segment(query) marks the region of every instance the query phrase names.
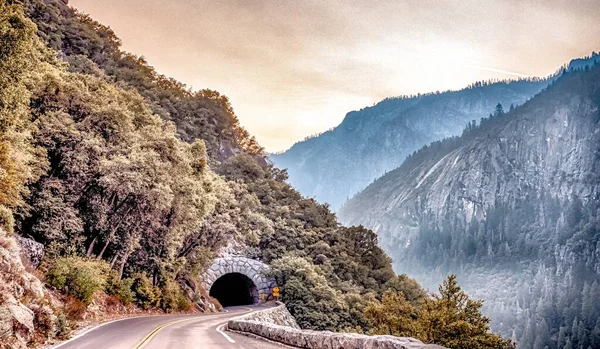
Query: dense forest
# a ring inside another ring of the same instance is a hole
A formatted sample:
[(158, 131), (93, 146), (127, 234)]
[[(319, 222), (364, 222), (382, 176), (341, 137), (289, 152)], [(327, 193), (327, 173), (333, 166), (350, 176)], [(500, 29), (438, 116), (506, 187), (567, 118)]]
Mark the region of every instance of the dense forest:
[[(411, 330), (401, 333), (443, 345), (461, 342), (456, 348), (510, 348), (513, 343), (489, 332), (489, 319), (479, 314), (480, 302), (470, 300), (450, 276), (439, 294), (427, 294), (413, 279), (393, 274), (389, 257), (377, 245), (377, 235), (363, 227), (342, 227), (328, 206), (304, 197), (286, 182), (288, 173), (270, 165), (260, 145), (241, 127), (228, 99), (213, 90), (190, 91), (185, 85), (157, 73), (144, 58), (121, 51), (119, 38), (107, 27), (72, 8), (63, 0), (0, 1), (0, 209), (1, 249), (13, 249), (12, 235), (31, 237), (45, 246), (44, 261), (35, 273), (64, 298), (62, 306), (53, 301), (41, 307), (31, 305), (38, 334), (26, 340), (35, 346), (51, 337), (67, 338), (97, 294), (105, 294), (124, 305), (166, 311), (191, 311), (207, 293), (200, 288), (198, 277), (222, 248), (235, 248), (235, 252), (270, 263), (288, 308), (304, 328), (380, 333), (389, 307), (382, 297), (386, 292), (411, 302), (411, 312), (402, 320), (411, 324)], [(1, 269), (0, 277), (14, 278), (14, 271)], [(0, 338), (4, 340), (25, 340), (21, 337)]]
[(598, 111), (600, 100), (600, 56), (593, 55), (577, 61), (544, 91), (524, 105), (507, 111), (499, 103), (490, 117), (469, 122), (462, 135), (432, 143), (411, 154), (400, 167), (382, 177), (346, 204), (340, 214), (343, 222), (376, 227), (382, 246), (394, 259), (395, 269), (416, 277), (427, 286), (432, 287), (438, 278), (449, 273), (456, 273), (466, 289), (486, 301), (484, 311), (492, 317), (492, 329), (519, 342), (518, 348), (600, 348), (600, 217)]

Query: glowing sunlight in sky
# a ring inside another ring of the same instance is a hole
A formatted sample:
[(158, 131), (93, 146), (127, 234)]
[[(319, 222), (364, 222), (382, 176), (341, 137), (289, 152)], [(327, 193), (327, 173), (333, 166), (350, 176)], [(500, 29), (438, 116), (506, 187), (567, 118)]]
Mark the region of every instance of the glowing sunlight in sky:
[(374, 7), (370, 1), (219, 1), (183, 0), (170, 1), (148, 0), (71, 0), (70, 4), (112, 28), (123, 40), (124, 50), (143, 56), (163, 74), (174, 77), (195, 89), (210, 88), (227, 95), (242, 123), (268, 151), (283, 151), (296, 141), (339, 124), (347, 112), (370, 105), (386, 97), (460, 88), (479, 80), (515, 78), (529, 76), (546, 76), (571, 59), (600, 49), (600, 28), (596, 21), (600, 12), (597, 0), (568, 1), (468, 0), (377, 1)]

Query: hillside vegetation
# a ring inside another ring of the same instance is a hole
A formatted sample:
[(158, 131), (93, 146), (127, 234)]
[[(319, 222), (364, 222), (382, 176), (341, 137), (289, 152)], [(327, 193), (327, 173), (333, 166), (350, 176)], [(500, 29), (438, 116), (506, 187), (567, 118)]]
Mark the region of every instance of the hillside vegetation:
[[(0, 210), (1, 236), (11, 242), (15, 234), (31, 237), (45, 246), (45, 258), (36, 273), (67, 301), (50, 305), (57, 316), (35, 317), (39, 336), (19, 338), (15, 346), (42, 343), (50, 337), (65, 338), (86, 312), (88, 306), (98, 294), (107, 294), (121, 304), (165, 311), (189, 311), (207, 291), (200, 289), (198, 279), (210, 262), (223, 248), (235, 248), (235, 252), (270, 263), (291, 312), (304, 328), (379, 332), (375, 327), (380, 317), (366, 308), (379, 306), (385, 291), (392, 290), (410, 300), (414, 310), (406, 320), (424, 319), (408, 335), (441, 344), (463, 341), (471, 348), (508, 348), (512, 344), (489, 332), (488, 319), (480, 315), (478, 303), (465, 303), (467, 297), (452, 283), (448, 294), (457, 296), (460, 302), (439, 302), (439, 297), (425, 294), (414, 280), (393, 274), (389, 257), (378, 247), (376, 234), (362, 227), (342, 227), (327, 206), (302, 196), (286, 182), (288, 173), (270, 165), (258, 143), (241, 127), (227, 98), (212, 90), (192, 91), (182, 84), (157, 73), (144, 59), (122, 51), (118, 37), (107, 27), (78, 12), (60, 0), (0, 1)], [(0, 277), (24, 274), (23, 269), (0, 269)], [(16, 251), (13, 242), (0, 245), (1, 251)], [(7, 307), (8, 294), (1, 294), (0, 311)], [(1, 332), (0, 340), (11, 337), (10, 332)]]

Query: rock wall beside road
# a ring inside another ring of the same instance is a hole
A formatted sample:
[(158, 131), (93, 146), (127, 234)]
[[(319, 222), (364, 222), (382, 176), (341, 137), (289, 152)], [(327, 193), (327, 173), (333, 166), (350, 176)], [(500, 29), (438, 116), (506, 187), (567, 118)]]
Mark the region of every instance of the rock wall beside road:
[(349, 333), (336, 333), (328, 331), (301, 330), (294, 319), (282, 303), (276, 307), (231, 319), (228, 323), (228, 329), (235, 331), (257, 336), (293, 347), (309, 349), (406, 349), (444, 349), (440, 346), (425, 344), (415, 338), (387, 336), (372, 336)]
[(4, 232), (0, 227), (0, 347), (20, 349), (33, 345), (32, 341), (37, 339), (43, 342), (52, 331), (54, 316), (46, 300), (46, 291), (41, 281), (31, 274), (27, 272), (21, 261), (21, 251), (13, 235)]

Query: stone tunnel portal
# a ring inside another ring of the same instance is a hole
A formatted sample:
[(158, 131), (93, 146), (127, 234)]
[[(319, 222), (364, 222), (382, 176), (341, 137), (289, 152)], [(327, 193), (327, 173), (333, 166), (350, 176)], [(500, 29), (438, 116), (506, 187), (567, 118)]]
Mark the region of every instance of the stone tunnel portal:
[(208, 291), (210, 296), (217, 299), (223, 306), (244, 305), (263, 302), (271, 299), (272, 288), (276, 285), (274, 279), (268, 275), (269, 266), (259, 261), (237, 256), (230, 256), (215, 259), (212, 264), (206, 271), (202, 277), (204, 289)]
[(217, 299), (222, 306), (226, 307), (230, 306), (247, 305), (258, 303), (259, 301), (258, 289), (252, 280), (245, 275), (240, 273), (229, 273), (222, 276), (214, 282), (210, 290), (210, 296)]

